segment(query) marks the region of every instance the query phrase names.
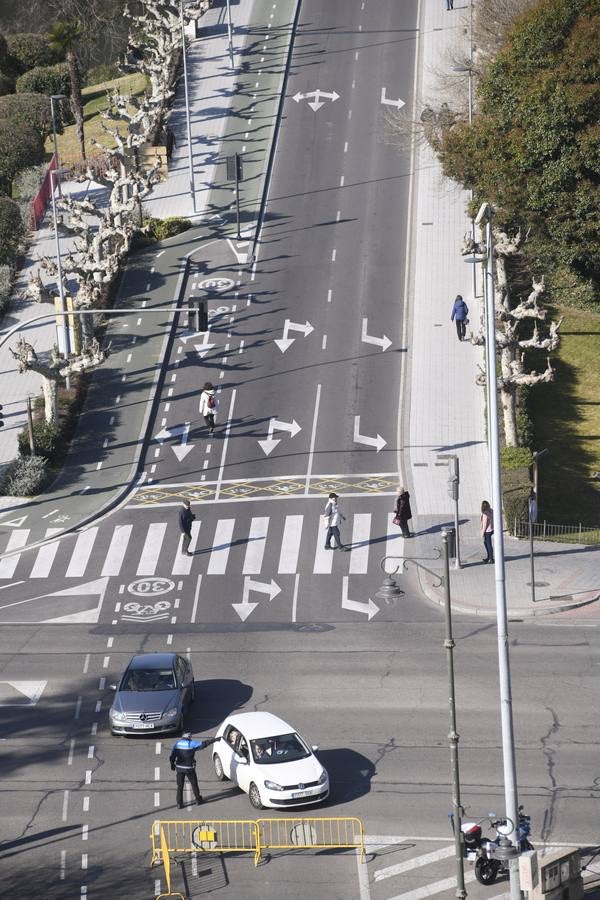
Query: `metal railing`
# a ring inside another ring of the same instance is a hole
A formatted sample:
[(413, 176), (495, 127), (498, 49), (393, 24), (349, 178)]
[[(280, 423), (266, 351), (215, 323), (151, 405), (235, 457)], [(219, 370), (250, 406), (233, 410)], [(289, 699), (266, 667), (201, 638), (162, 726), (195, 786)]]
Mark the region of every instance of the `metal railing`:
[(152, 847), (151, 866), (163, 864), (167, 891), (159, 894), (156, 899), (170, 897), (184, 897), (180, 893), (171, 891), (171, 854), (241, 852), (251, 852), (254, 856), (254, 865), (258, 865), (263, 850), (294, 850), (355, 849), (360, 852), (360, 862), (364, 860), (365, 851), (363, 823), (358, 817), (287, 817), (283, 818), (263, 818), (256, 820), (154, 820), (150, 835)]
[[(592, 528), (581, 524), (577, 525), (564, 525), (549, 523), (545, 521), (535, 523), (531, 526), (533, 530), (533, 536), (535, 540), (593, 545), (600, 544), (600, 528)], [(521, 539), (529, 538), (530, 523), (526, 520), (514, 519), (514, 536)]]

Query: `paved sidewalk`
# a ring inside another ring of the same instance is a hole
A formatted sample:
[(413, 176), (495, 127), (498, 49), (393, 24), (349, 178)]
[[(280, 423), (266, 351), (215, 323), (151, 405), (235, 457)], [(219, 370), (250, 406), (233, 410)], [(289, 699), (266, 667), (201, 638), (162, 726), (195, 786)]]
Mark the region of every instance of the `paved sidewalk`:
[[(461, 293), (469, 306), (472, 327), (476, 329), (482, 312), (482, 300), (473, 296), (472, 267), (463, 262), (460, 252), (464, 235), (471, 230), (466, 211), (469, 194), (443, 176), (440, 163), (425, 143), (416, 150), (415, 163), (417, 174), (415, 214), (416, 230), (413, 242), (413, 318), (407, 333), (412, 360), (407, 395), (410, 418), (404, 432), (404, 473), (410, 488), (416, 538), (403, 543), (397, 553), (431, 558), (434, 547), (441, 547), (440, 526), (453, 524), (454, 504), (447, 491), (448, 470), (436, 459), (439, 453), (453, 453), (459, 456), (461, 479), (461, 546), (464, 569), (450, 573), (453, 608), (480, 615), (495, 615), (494, 566), (482, 564), (483, 546), (479, 531), (479, 513), (482, 499), (491, 499), (485, 428), (485, 391), (474, 383), (479, 366), (483, 366), (483, 350), (458, 340), (450, 315), (455, 293)], [(600, 549), (536, 541), (536, 603), (531, 603), (529, 543), (506, 537), (505, 543), (507, 602), (511, 618), (556, 613), (583, 621), (600, 617), (600, 575)], [(439, 73), (468, 51), (468, 7), (446, 12), (443, 2), (422, 3), (419, 103), (417, 114), (426, 102), (440, 106)], [(443, 590), (436, 586), (437, 580), (421, 571), (421, 587), (433, 602), (443, 602)], [(423, 562), (437, 573), (443, 570), (439, 562)]]

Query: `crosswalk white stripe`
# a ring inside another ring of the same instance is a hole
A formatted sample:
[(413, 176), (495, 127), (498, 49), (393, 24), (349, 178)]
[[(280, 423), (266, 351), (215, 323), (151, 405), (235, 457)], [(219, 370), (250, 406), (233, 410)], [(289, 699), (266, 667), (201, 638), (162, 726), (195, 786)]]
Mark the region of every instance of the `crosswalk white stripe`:
[[(388, 513), (386, 547), (385, 556), (401, 556), (404, 551), (404, 540), (399, 526), (392, 524), (395, 517), (395, 512)], [(388, 574), (392, 572), (400, 565), (400, 559), (386, 561), (385, 570)]]
[(167, 522), (161, 522), (157, 523), (151, 523), (148, 527), (146, 537), (140, 558), (136, 574), (139, 576), (150, 576), (155, 574), (162, 545), (167, 527)]
[(117, 525), (114, 530), (102, 571), (102, 576), (115, 576), (119, 574), (128, 547), (133, 525)]
[(332, 570), (334, 553), (339, 552), (325, 549), (324, 545), (326, 533), (326, 528), (323, 524), (318, 530), (317, 541), (313, 570), (313, 574), (330, 574)]
[(91, 527), (78, 535), (66, 573), (66, 577), (82, 577), (88, 564), (98, 531), (98, 527)]
[[(46, 578), (49, 574), (59, 546), (59, 541), (57, 540), (44, 545), (39, 548), (36, 559), (29, 576), (31, 578)], [(64, 529), (58, 528), (48, 528), (44, 536), (45, 539), (61, 532)]]
[(269, 525), (269, 517), (253, 517), (251, 521), (242, 574), (260, 574), (261, 570), (266, 543), (266, 539)]
[[(425, 885), (419, 888), (387, 899), (390, 900), (424, 900), (429, 897), (434, 895), (456, 887), (457, 879), (452, 877)], [(464, 876), (465, 885), (475, 880), (475, 876), (474, 872), (467, 872)]]
[(454, 844), (450, 846), (416, 857), (405, 860), (400, 863), (378, 870), (374, 871), (374, 881), (380, 881), (393, 876), (424, 866), (453, 855), (455, 851)]
[(371, 527), (371, 514), (354, 514), (353, 519), (352, 542), (352, 548), (350, 554), (349, 574), (366, 574), (368, 570), (369, 554), (369, 542)]
[(288, 515), (285, 519), (278, 570), (279, 574), (295, 574), (297, 569), (304, 515)]
[[(182, 554), (183, 535), (181, 533), (172, 569), (172, 575), (186, 575), (190, 573), (193, 561), (193, 557), (187, 557)], [(193, 553), (196, 549), (198, 536), (201, 523), (200, 521), (193, 521), (191, 528), (191, 539), (189, 547), (189, 552)]]
[(213, 549), (211, 553), (207, 570), (207, 574), (224, 574), (225, 572), (229, 555), (235, 520), (233, 519), (221, 519), (218, 520), (213, 543)]
[[(11, 532), (6, 548), (5, 553), (19, 549), (26, 544), (31, 529), (16, 529)], [(9, 578), (13, 577), (15, 571), (22, 554), (15, 554), (14, 556), (0, 560), (0, 578)]]

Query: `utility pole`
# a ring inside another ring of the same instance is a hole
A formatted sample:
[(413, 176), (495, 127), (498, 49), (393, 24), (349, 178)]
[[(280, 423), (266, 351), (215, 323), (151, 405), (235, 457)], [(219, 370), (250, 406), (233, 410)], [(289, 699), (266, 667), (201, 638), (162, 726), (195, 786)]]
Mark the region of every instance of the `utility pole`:
[(474, 223), (479, 226), (486, 220), (486, 241), (487, 247), (486, 270), (487, 308), (486, 363), (487, 379), (489, 384), (488, 435), (491, 457), (492, 489), (492, 501), (494, 512), (494, 559), (500, 697), (504, 789), (507, 818), (513, 823), (513, 830), (509, 837), (517, 852), (514, 858), (509, 860), (510, 892), (511, 900), (521, 900), (520, 877), (518, 862), (520, 847), (518, 832), (518, 799), (509, 652), (503, 528), (502, 493), (498, 412), (497, 363), (495, 318), (493, 220), (493, 208), (486, 202), (481, 206)]

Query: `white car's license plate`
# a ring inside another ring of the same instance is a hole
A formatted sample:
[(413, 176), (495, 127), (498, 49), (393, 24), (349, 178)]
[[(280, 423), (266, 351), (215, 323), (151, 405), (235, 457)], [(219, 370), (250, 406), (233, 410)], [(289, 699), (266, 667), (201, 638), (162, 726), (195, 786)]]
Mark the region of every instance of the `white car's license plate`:
[(292, 798), (295, 799), (306, 797), (312, 795), (312, 791), (308, 790), (304, 791), (301, 791), (292, 793)]
[(133, 723), (134, 730), (135, 729), (142, 729), (149, 730), (154, 728), (154, 725), (151, 723), (140, 722), (138, 723)]

